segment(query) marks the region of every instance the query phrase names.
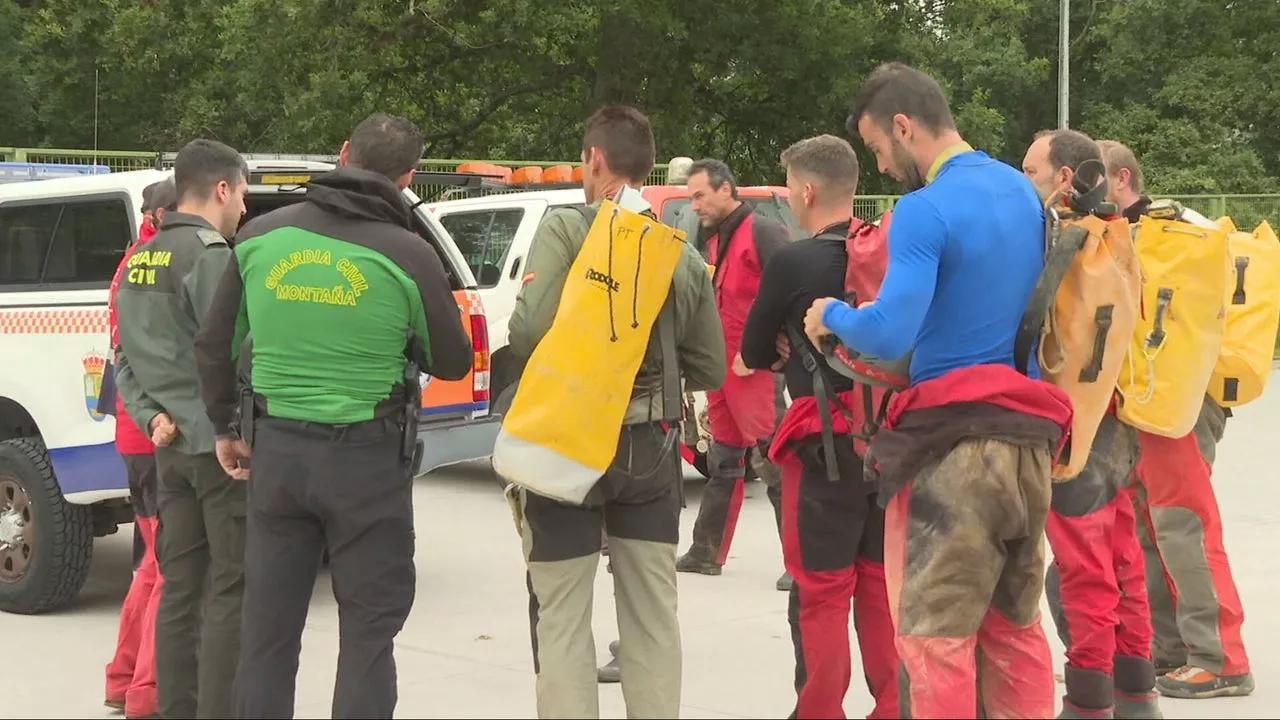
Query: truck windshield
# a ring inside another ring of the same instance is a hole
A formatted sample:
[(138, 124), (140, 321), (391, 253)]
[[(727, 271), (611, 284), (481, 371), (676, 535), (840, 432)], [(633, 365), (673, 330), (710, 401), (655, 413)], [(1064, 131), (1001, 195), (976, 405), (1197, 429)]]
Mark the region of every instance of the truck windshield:
[[(768, 196), (744, 196), (741, 200), (751, 206), (753, 213), (784, 224), (788, 229), (793, 240), (804, 237), (805, 233), (799, 226), (786, 201), (776, 195)], [(662, 222), (685, 232), (690, 237), (697, 237), (700, 221), (690, 208), (690, 199), (686, 197), (668, 199), (663, 205)]]

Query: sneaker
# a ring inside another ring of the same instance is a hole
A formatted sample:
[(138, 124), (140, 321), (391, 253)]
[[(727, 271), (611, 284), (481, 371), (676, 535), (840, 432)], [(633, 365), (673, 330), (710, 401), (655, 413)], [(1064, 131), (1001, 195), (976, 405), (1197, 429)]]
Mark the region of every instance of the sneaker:
[(679, 572), (694, 573), (712, 576), (718, 576), (722, 574), (722, 566), (712, 561), (706, 561), (693, 555), (692, 553), (686, 553), (677, 560), (676, 569)]
[(1178, 671), (1185, 665), (1185, 661), (1180, 662), (1156, 659), (1152, 662), (1157, 676), (1163, 676)]
[(1157, 678), (1156, 688), (1159, 692), (1168, 697), (1187, 699), (1197, 699), (1249, 695), (1255, 690), (1255, 683), (1251, 673), (1229, 676), (1219, 675), (1198, 667), (1187, 665), (1175, 671)]
[(617, 683), (621, 682), (620, 663), (618, 655), (619, 647), (619, 642), (615, 640), (609, 644), (609, 650), (612, 656), (611, 660), (605, 665), (598, 668), (598, 673), (597, 677), (599, 683)]
[(778, 591), (789, 592), (794, 584), (794, 579), (789, 573), (785, 572), (777, 579), (775, 587)]

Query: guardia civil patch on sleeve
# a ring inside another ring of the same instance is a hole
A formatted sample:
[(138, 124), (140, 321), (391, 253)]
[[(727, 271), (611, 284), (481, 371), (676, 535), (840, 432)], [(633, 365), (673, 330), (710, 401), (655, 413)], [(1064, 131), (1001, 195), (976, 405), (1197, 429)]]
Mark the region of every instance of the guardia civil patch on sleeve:
[(207, 247), (220, 244), (226, 244), (226, 239), (217, 231), (209, 229), (198, 229), (197, 235)]

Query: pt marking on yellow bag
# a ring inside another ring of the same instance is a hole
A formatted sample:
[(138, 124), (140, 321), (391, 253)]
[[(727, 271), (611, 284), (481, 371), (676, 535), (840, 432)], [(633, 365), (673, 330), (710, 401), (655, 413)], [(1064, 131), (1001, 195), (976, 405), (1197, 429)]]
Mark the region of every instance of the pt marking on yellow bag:
[(1220, 228), (1205, 227), (1173, 219), (1146, 216), (1135, 227), (1135, 241), (1143, 275), (1141, 314), (1118, 384), (1123, 398), (1117, 412), (1119, 419), (1140, 430), (1167, 437), (1183, 437), (1193, 429), (1221, 351), (1227, 328), (1227, 304), (1230, 299), (1233, 271), (1227, 236)]
[(683, 233), (605, 200), (592, 225), (585, 242), (569, 271), (552, 326), (536, 347), (524, 371), (494, 447), (493, 464), (499, 475), (537, 494), (570, 503), (579, 504), (612, 463), (637, 374), (649, 344), (651, 331), (670, 289), (674, 271), (685, 246)]

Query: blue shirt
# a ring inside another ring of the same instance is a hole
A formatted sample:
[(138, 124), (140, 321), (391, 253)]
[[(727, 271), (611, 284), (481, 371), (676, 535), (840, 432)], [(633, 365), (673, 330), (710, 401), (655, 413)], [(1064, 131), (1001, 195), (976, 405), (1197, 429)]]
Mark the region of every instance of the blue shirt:
[[(894, 209), (888, 240), (889, 265), (876, 301), (863, 309), (855, 309), (840, 301), (829, 303), (823, 315), (824, 324), (851, 349), (887, 360), (897, 359), (914, 349), (910, 370), (913, 384), (937, 378), (952, 370), (984, 364), (1014, 365), (1014, 344), (1019, 324), (1044, 265), (1044, 208), (1031, 182), (1019, 171), (978, 151), (969, 151), (947, 160), (932, 183), (899, 199)], [(1031, 363), (1032, 376), (1038, 376), (1035, 362)]]

